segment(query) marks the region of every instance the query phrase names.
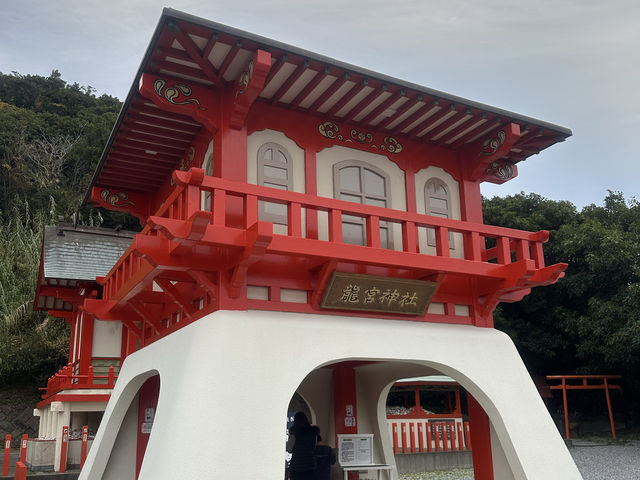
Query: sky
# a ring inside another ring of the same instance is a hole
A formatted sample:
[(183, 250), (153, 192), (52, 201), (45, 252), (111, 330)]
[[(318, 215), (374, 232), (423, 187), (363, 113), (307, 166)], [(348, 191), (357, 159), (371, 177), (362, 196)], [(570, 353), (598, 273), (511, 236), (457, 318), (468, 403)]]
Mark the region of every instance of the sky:
[(569, 128), (574, 136), (518, 164), (519, 176), (502, 185), (483, 184), (482, 193), (487, 196), (534, 192), (552, 200), (568, 200), (579, 208), (592, 203), (601, 204), (608, 190), (622, 191), (628, 199), (640, 198), (640, 159), (636, 150), (640, 130), (640, 1), (636, 0), (535, 0), (394, 0), (320, 0), (246, 0), (239, 2), (212, 0), (164, 0), (54, 0), (0, 0), (0, 72), (47, 75), (56, 68), (67, 82), (93, 86), (99, 95), (104, 93), (125, 99), (164, 6), (254, 33), (391, 76)]

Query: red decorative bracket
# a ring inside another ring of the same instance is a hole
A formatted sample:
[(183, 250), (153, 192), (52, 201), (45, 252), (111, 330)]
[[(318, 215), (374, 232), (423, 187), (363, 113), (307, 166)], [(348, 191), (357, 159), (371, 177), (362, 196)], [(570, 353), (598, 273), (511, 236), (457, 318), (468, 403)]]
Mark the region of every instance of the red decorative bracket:
[(273, 227), (271, 223), (258, 221), (251, 226), (246, 230), (246, 246), (241, 260), (234, 268), (231, 275), (230, 290), (230, 294), (231, 298), (238, 298), (245, 283), (248, 267), (263, 257), (273, 237)]
[(150, 206), (148, 197), (144, 195), (132, 193), (101, 187), (92, 187), (90, 198), (90, 203), (94, 205), (103, 207), (110, 210), (123, 211), (131, 214), (137, 217), (143, 225), (150, 213)]
[[(508, 154), (521, 135), (519, 124), (511, 123), (494, 131), (484, 138), (474, 143), (465, 150), (465, 155), (470, 163), (469, 166), (469, 178), (475, 182), (486, 177), (492, 177), (492, 164), (496, 164), (503, 157)], [(513, 178), (517, 172), (514, 165), (508, 176), (506, 170), (502, 172), (505, 175), (503, 181)]]
[(167, 76), (143, 73), (139, 82), (139, 91), (141, 95), (150, 100), (160, 109), (188, 116), (201, 123), (211, 132), (215, 132), (217, 128), (214, 116), (217, 109), (214, 103), (215, 99), (210, 90), (203, 86), (193, 85), (188, 81)]
[(271, 53), (261, 50), (257, 50), (253, 57), (246, 67), (244, 68), (239, 77), (233, 93), (233, 103), (230, 114), (230, 125), (232, 128), (239, 129), (244, 125), (247, 114), (250, 108), (264, 88), (267, 76), (271, 67)]

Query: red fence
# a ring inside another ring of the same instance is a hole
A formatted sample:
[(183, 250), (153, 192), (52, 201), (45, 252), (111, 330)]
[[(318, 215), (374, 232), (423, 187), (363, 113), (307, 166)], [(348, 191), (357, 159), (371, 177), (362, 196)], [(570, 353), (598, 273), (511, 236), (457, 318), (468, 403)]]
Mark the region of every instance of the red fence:
[(456, 420), (438, 420), (428, 421), (417, 419), (409, 419), (405, 420), (387, 420), (392, 439), (393, 449), (395, 454), (416, 453), (425, 453), (471, 450), (471, 443), (469, 427), (469, 422), (464, 422), (460, 419)]
[(110, 365), (108, 375), (94, 375), (94, 370), (92, 366), (89, 366), (87, 375), (77, 375), (73, 374), (73, 365), (69, 364), (58, 371), (58, 372), (48, 379), (47, 386), (39, 389), (44, 391), (41, 398), (47, 398), (63, 390), (76, 389), (84, 389), (88, 388), (95, 389), (112, 389), (117, 378), (114, 371), (114, 367)]

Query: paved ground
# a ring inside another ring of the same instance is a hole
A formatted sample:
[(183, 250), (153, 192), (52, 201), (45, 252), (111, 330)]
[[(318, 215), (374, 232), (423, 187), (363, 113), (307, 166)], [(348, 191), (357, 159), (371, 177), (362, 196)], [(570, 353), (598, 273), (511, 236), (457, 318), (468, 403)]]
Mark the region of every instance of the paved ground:
[[(608, 445), (601, 441), (578, 441), (570, 448), (570, 452), (585, 480), (640, 480), (640, 439), (612, 445)], [(421, 473), (417, 474), (405, 474), (400, 476), (401, 480), (474, 480), (472, 469), (456, 469), (446, 471)]]

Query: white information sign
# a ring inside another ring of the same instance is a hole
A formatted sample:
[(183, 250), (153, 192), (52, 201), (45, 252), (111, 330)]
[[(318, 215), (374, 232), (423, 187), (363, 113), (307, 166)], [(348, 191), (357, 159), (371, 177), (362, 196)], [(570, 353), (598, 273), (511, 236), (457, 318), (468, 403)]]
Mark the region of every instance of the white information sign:
[(340, 466), (363, 465), (371, 465), (373, 462), (373, 434), (340, 434), (338, 437), (338, 455)]

